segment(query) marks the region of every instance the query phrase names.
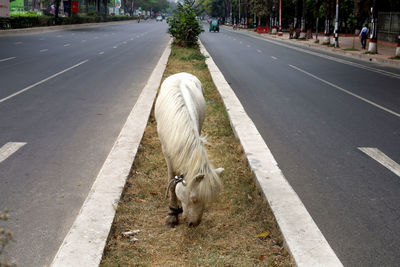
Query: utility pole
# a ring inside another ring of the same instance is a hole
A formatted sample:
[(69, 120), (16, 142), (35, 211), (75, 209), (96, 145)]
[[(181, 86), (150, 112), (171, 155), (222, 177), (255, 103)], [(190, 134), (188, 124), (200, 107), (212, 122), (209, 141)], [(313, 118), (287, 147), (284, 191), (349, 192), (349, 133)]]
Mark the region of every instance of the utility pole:
[(376, 0), (373, 0), (373, 5), (371, 8), (371, 17), (372, 15), (371, 22), (372, 26), (369, 44), (368, 51), (369, 52), (373, 53), (377, 53), (377, 11)]
[(339, 0), (336, 0), (336, 12), (335, 23), (335, 27), (334, 31), (335, 39), (334, 47), (337, 48), (339, 47), (338, 33), (339, 19)]
[(282, 5), (281, 0), (279, 2), (279, 32), (282, 32)]
[(240, 13), (241, 9), (240, 11), (241, 7), (241, 3), (240, 0), (239, 1), (239, 24), (238, 22), (240, 28), (241, 22), (241, 15)]

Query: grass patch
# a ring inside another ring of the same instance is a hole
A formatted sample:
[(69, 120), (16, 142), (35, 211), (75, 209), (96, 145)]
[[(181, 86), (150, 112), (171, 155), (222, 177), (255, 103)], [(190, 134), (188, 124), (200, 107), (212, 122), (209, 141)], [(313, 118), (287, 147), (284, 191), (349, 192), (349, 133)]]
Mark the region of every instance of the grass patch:
[[(205, 66), (204, 57), (197, 59), (199, 52), (198, 48), (184, 48), (173, 46), (163, 79), (175, 73), (184, 71), (196, 75), (203, 84), (207, 106), (206, 119), (203, 126), (202, 134), (209, 136), (207, 150), (214, 166), (226, 168), (221, 177), (224, 188), (217, 201), (208, 205), (200, 225), (195, 228), (189, 228), (182, 223), (173, 229), (165, 228), (164, 223), (168, 208), (168, 202), (164, 197), (167, 180), (167, 168), (162, 153), (156, 130), (156, 123), (152, 113), (121, 198), (100, 266), (294, 266), (292, 260), (283, 244), (282, 237), (272, 213), (255, 185), (240, 143), (235, 137), (230, 125), (222, 100), (213, 83), (209, 71)], [(137, 241), (131, 243), (129, 238), (123, 236), (122, 232), (138, 229), (142, 231), (136, 235)], [(268, 232), (267, 236), (257, 238), (257, 234)]]
[(342, 50), (346, 51), (359, 51), (359, 49), (353, 48), (346, 48)]
[(375, 55), (378, 53), (367, 51), (363, 54)]
[(391, 57), (388, 59), (400, 60), (400, 56), (393, 56), (395, 57)]

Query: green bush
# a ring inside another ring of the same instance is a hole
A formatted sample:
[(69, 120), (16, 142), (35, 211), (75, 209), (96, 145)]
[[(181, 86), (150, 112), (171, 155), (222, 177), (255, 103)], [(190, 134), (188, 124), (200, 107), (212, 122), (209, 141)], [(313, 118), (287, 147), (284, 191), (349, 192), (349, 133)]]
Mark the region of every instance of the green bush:
[(194, 6), (196, 0), (184, 0), (184, 4), (178, 3), (177, 8), (175, 12), (172, 17), (168, 19), (169, 26), (168, 31), (174, 39), (174, 43), (180, 46), (196, 46), (197, 44), (198, 37), (203, 30), (202, 26), (196, 18), (197, 9)]
[(56, 20), (54, 16), (39, 15), (36, 13), (14, 14), (9, 17), (11, 18), (4, 18), (0, 24), (0, 28), (24, 28), (45, 26), (60, 25), (77, 24), (86, 23), (90, 23), (112, 21), (120, 21), (134, 19), (136, 18), (124, 15), (108, 16), (104, 18), (96, 13), (91, 12), (91, 15), (78, 15), (70, 17), (60, 17)]

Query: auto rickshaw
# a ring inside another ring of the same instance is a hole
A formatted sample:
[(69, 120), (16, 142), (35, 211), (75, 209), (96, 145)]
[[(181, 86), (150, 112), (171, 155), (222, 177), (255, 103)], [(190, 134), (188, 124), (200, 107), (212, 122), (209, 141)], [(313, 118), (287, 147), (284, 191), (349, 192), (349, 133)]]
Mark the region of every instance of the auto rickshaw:
[(211, 33), (211, 31), (215, 32), (219, 32), (219, 23), (218, 19), (211, 19), (210, 22), (210, 26), (209, 30)]

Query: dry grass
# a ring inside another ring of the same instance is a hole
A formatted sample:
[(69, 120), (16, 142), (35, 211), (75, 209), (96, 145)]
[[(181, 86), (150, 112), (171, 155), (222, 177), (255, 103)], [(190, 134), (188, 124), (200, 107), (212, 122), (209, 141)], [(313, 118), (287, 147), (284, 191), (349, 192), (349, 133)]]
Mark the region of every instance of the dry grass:
[[(293, 262), (282, 244), (282, 238), (272, 214), (253, 181), (253, 176), (249, 168), (241, 146), (233, 133), (221, 99), (212, 82), (210, 74), (198, 49), (173, 47), (164, 78), (175, 73), (185, 71), (196, 75), (201, 81), (205, 90), (205, 96), (207, 103), (207, 114), (202, 133), (208, 135), (209, 145), (207, 149), (215, 167), (226, 168), (221, 177), (224, 185), (224, 189), (217, 201), (208, 205), (200, 225), (195, 228), (188, 228), (184, 223), (173, 229), (165, 228), (164, 223), (168, 208), (168, 202), (164, 197), (167, 180), (167, 170), (156, 131), (156, 124), (152, 115), (148, 123), (144, 136), (122, 196), (102, 260), (101, 266), (292, 266)], [(130, 243), (130, 238), (122, 236), (122, 232), (138, 229), (142, 231), (134, 236), (139, 240)], [(264, 232), (270, 233), (267, 237), (257, 237), (257, 235)]]

